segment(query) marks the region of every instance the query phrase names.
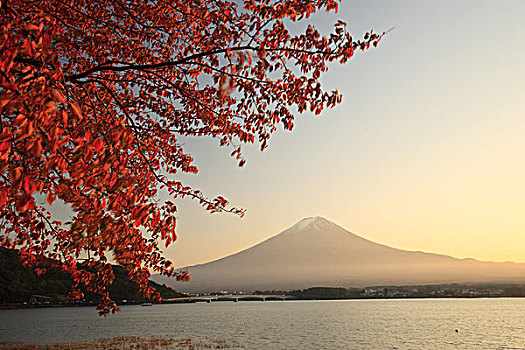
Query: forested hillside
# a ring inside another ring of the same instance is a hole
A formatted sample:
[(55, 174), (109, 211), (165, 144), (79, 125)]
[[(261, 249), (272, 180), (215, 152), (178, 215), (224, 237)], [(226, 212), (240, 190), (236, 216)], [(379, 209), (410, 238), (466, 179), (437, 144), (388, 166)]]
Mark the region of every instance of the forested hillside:
[[(19, 259), (16, 251), (3, 248), (0, 248), (0, 304), (22, 303), (26, 302), (31, 303), (50, 303), (65, 302), (67, 294), (73, 283), (71, 278), (65, 273), (57, 269), (47, 269), (47, 272), (38, 277), (35, 272), (34, 268), (24, 267)], [(113, 265), (113, 269), (115, 277), (113, 284), (109, 288), (109, 292), (112, 299), (117, 302), (121, 302), (125, 300), (128, 302), (141, 302), (146, 299), (138, 292), (136, 285), (128, 277), (127, 271), (122, 267), (117, 265)], [(150, 282), (150, 285), (154, 287), (164, 298), (173, 298), (181, 295), (172, 289), (154, 282)], [(85, 302), (96, 301), (96, 296), (85, 293)]]

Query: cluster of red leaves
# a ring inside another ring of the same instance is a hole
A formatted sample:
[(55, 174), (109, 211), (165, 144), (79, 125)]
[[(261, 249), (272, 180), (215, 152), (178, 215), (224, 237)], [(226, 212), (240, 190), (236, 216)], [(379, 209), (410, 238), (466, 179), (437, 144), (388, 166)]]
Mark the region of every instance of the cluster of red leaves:
[[(176, 207), (170, 200), (160, 204), (155, 199), (159, 191), (166, 191), (173, 199), (187, 197), (197, 199), (208, 212), (227, 211), (243, 215), (242, 209), (230, 208), (224, 198), (207, 199), (200, 191), (188, 187), (176, 179), (176, 172), (197, 173), (192, 157), (183, 150), (180, 137), (203, 136), (217, 138), (222, 146), (233, 147), (232, 155), (244, 164), (238, 144), (259, 142), (262, 150), (279, 123), (292, 130), (295, 112), (311, 111), (317, 113), (342, 101), (339, 92), (324, 92), (318, 80), (331, 61), (346, 62), (356, 50), (364, 50), (381, 39), (380, 35), (368, 33), (363, 40), (354, 41), (341, 20), (327, 38), (310, 25), (302, 35), (291, 35), (285, 24), (303, 19), (320, 10), (337, 10), (336, 0), (246, 0), (243, 7), (228, 1), (180, 0), (139, 1), (133, 0), (0, 0), (0, 218), (2, 225), (0, 245), (19, 249), (26, 264), (53, 264), (71, 273), (75, 282), (72, 297), (81, 298), (80, 287), (99, 294), (102, 300), (98, 310), (105, 315), (117, 309), (104, 288), (114, 279), (108, 260), (112, 258), (129, 269), (130, 275), (146, 295), (160, 298), (146, 285), (151, 270), (184, 280), (189, 278), (186, 272), (175, 272), (169, 261), (162, 257), (160, 243), (167, 246), (176, 239)], [(50, 211), (58, 202), (74, 211), (73, 221), (64, 224), (53, 219)]]

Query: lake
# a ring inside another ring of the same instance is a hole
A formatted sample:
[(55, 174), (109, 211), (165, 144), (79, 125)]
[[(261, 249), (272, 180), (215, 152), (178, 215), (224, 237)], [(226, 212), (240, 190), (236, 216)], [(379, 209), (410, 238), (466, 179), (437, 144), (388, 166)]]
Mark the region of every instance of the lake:
[(42, 344), (91, 341), (96, 339), (123, 336), (167, 336), (200, 339), (219, 339), (241, 344), (243, 349), (525, 349), (525, 299), (513, 298), (496, 299), (430, 299), (311, 301), (253, 301), (155, 305), (151, 307), (133, 306), (124, 306), (119, 314), (105, 318), (98, 316), (95, 308), (85, 307), (0, 310), (0, 342), (12, 341), (35, 344)]

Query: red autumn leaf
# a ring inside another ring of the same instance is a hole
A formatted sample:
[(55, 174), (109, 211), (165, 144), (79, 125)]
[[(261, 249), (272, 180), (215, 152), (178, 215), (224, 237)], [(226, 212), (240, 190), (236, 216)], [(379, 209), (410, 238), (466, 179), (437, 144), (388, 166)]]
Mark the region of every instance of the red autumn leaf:
[(30, 176), (27, 176), (24, 181), (24, 189), (27, 195), (31, 196), (36, 190), (36, 186), (33, 180)]
[(41, 275), (46, 273), (48, 271), (44, 268), (35, 268), (35, 273), (36, 271), (37, 276), (41, 276)]
[(66, 100), (64, 96), (61, 91), (60, 91), (56, 89), (52, 89), (51, 92), (53, 97), (60, 102), (65, 104), (66, 102)]
[(93, 143), (92, 145), (94, 149), (96, 152), (100, 152), (101, 149), (102, 151), (103, 145), (103, 141), (99, 138), (97, 138)]
[(70, 105), (75, 115), (80, 119), (82, 119), (82, 113), (80, 109), (80, 108), (76, 102), (71, 102)]
[(56, 196), (52, 194), (51, 190), (50, 192), (48, 192), (46, 199), (47, 203), (51, 205), (56, 198)]
[(3, 208), (7, 201), (7, 191), (5, 189), (1, 189), (0, 192), (0, 211)]
[(26, 30), (31, 31), (35, 31), (39, 30), (39, 27), (33, 24), (26, 24), (24, 28)]
[(22, 169), (21, 167), (17, 167), (10, 172), (10, 179), (12, 183), (13, 184), (14, 184), (18, 183), (21, 177), (22, 173)]

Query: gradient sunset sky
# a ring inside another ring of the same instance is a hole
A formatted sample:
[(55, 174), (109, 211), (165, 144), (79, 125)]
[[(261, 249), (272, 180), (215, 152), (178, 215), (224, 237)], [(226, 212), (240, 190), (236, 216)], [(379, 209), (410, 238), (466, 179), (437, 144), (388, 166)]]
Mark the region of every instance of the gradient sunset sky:
[(322, 80), (326, 89), (338, 88), (343, 94), (343, 104), (316, 117), (306, 114), (297, 117), (293, 132), (277, 131), (271, 139), (269, 148), (261, 153), (257, 146), (245, 148), (246, 165), (241, 169), (229, 155), (231, 149), (219, 148), (217, 140), (199, 139), (187, 140), (186, 147), (196, 160), (200, 173), (182, 179), (210, 196), (223, 195), (236, 206), (246, 208), (248, 212), (243, 219), (231, 214), (208, 214), (192, 201), (179, 202), (178, 241), (166, 250), (166, 255), (179, 267), (213, 260), (244, 249), (280, 232), (305, 217), (322, 216), (354, 233), (370, 240), (397, 248), (440, 253), (458, 257), (472, 257), (480, 260), (525, 262), (525, 62), (525, 1), (343, 1), (337, 15), (318, 14), (308, 21), (327, 32), (338, 19), (346, 21), (353, 36), (359, 38), (369, 29), (379, 32), (395, 27), (381, 42), (378, 48), (357, 55), (345, 66), (334, 65)]

